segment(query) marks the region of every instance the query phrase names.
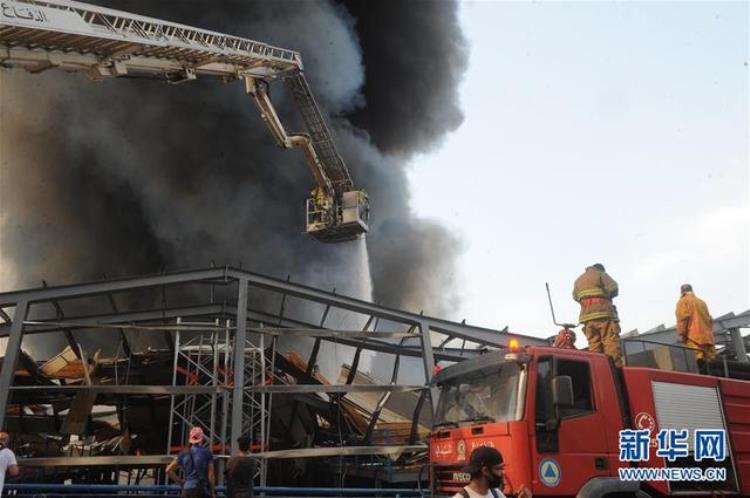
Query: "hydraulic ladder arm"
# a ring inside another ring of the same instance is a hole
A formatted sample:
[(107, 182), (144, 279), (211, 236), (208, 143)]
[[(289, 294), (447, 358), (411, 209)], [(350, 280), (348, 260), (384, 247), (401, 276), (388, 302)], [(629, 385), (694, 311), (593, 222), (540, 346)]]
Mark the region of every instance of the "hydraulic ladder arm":
[(296, 147), (302, 150), (318, 187), (322, 188), (329, 192), (333, 192), (333, 187), (325, 172), (313, 146), (309, 135), (301, 133), (291, 134), (287, 133), (277, 114), (268, 94), (268, 82), (248, 75), (244, 76), (246, 91), (254, 100), (261, 112), (261, 116), (278, 146), (285, 149)]
[[(369, 201), (364, 191), (354, 190), (350, 174), (339, 154), (302, 71), (302, 61), (299, 53), (251, 40), (70, 0), (3, 0), (0, 10), (0, 66), (23, 68), (32, 73), (53, 69), (84, 72), (93, 79), (135, 76), (163, 79), (174, 84), (208, 76), (228, 81), (243, 79), (247, 93), (253, 97), (275, 141), (284, 149), (295, 147), (301, 149), (317, 185), (307, 203), (306, 232), (327, 243), (361, 238), (368, 231)], [(291, 92), (308, 130), (304, 133), (287, 134), (269, 98), (268, 83), (282, 77)]]
[(338, 241), (355, 239), (366, 233), (369, 214), (369, 201), (365, 192), (353, 190), (353, 184), (349, 172), (339, 154), (302, 71), (297, 69), (289, 75), (282, 76), (291, 92), (305, 123), (309, 133), (287, 133), (271, 101), (268, 91), (268, 83), (262, 79), (248, 75), (244, 76), (246, 91), (254, 100), (277, 145), (286, 149), (297, 147), (302, 151), (316, 183), (316, 187), (307, 203), (307, 232), (324, 241)]

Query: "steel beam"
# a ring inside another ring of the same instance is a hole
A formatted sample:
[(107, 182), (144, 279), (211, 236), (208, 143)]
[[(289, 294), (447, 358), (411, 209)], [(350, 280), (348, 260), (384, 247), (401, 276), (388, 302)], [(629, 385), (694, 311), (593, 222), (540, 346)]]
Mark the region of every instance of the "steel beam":
[(237, 316), (237, 326), (234, 336), (234, 346), (233, 350), (234, 360), (233, 370), (234, 374), (233, 382), (231, 427), (230, 433), (232, 454), (235, 455), (239, 453), (238, 438), (242, 436), (243, 408), (244, 389), (245, 355), (244, 353), (246, 341), (248, 283), (247, 279), (242, 278), (238, 281)]
[(21, 349), (19, 349), (19, 355), (18, 360), (23, 368), (28, 372), (31, 377), (36, 383), (46, 385), (55, 385), (50, 379), (41, 372), (40, 368), (32, 358)]
[[(81, 359), (80, 355), (80, 351), (78, 343), (73, 335), (72, 331), (68, 328), (64, 328), (63, 332), (67, 340), (69, 345), (73, 351), (76, 356)], [(51, 303), (55, 309), (57, 314), (57, 319), (64, 319), (65, 315), (60, 304), (56, 300), (52, 300)], [(43, 287), (48, 287), (47, 281), (42, 280)]]
[(510, 333), (501, 333), (500, 331), (456, 323), (384, 307), (361, 300), (342, 296), (299, 284), (282, 281), (254, 273), (230, 268), (227, 273), (235, 278), (246, 277), (251, 285), (275, 291), (288, 293), (293, 296), (325, 304), (330, 304), (338, 308), (366, 315), (374, 315), (387, 320), (412, 325), (426, 322), (433, 331), (491, 346), (502, 347), (512, 338), (517, 338), (522, 344), (548, 346), (548, 342), (541, 338)]
[[(388, 343), (365, 338), (368, 340), (357, 341), (343, 337), (335, 340), (339, 344), (363, 349), (391, 354), (400, 354), (404, 356), (416, 357), (418, 358), (422, 356), (421, 346), (400, 346), (394, 343)], [(474, 350), (468, 349), (463, 352), (459, 349), (453, 348), (445, 348), (442, 350), (434, 350), (434, 356), (441, 360), (458, 362), (476, 355), (480, 352)], [(255, 310), (248, 310), (248, 318), (254, 321), (265, 323), (274, 320), (274, 316), (270, 314)], [(290, 327), (311, 328), (315, 328), (315, 325), (302, 321), (289, 318), (285, 318), (279, 325)]]
[(422, 452), (429, 448), (425, 445), (391, 445), (389, 446), (353, 446), (305, 448), (254, 453), (253, 457), (269, 459), (310, 458), (324, 457), (351, 456), (379, 455), (395, 457), (405, 452)]
[(275, 328), (254, 327), (247, 329), (254, 332), (276, 336), (310, 337), (327, 338), (334, 338), (347, 337), (356, 339), (359, 338), (401, 338), (420, 337), (412, 333), (405, 331), (379, 332), (356, 330), (339, 330), (315, 328)]
[(512, 338), (518, 338), (523, 344), (536, 345), (548, 345), (544, 339), (517, 334), (505, 333), (495, 330), (461, 324), (384, 307), (360, 300), (344, 296), (234, 268), (214, 268), (205, 270), (198, 270), (94, 283), (4, 293), (0, 294), (0, 306), (8, 306), (22, 299), (31, 302), (58, 300), (161, 286), (203, 282), (219, 284), (234, 280), (245, 279), (253, 287), (272, 291), (358, 313), (408, 325), (427, 323), (432, 331), (489, 346), (502, 347)]
[[(376, 405), (375, 409), (373, 412), (363, 439), (367, 442), (371, 442), (371, 437), (379, 418), (383, 408), (384, 408), (391, 396), (392, 392), (389, 390), (383, 394)], [(395, 356), (390, 385), (396, 385), (398, 378), (398, 374), (401, 362), (401, 354)], [(403, 344), (405, 338), (403, 338), (399, 344)]]
[(21, 345), (23, 334), (23, 323), (26, 317), (28, 310), (28, 302), (23, 300), (16, 303), (9, 339), (6, 346), (5, 354), (0, 372), (0, 429), (4, 428), (5, 417), (7, 411), (10, 392), (15, 373), (15, 369)]
[(171, 455), (142, 455), (138, 456), (130, 455), (120, 455), (116, 456), (99, 456), (77, 457), (70, 456), (56, 457), (27, 458), (18, 460), (19, 465), (23, 467), (52, 467), (75, 466), (134, 466), (138, 467), (164, 465), (174, 460), (175, 456)]
[[(89, 328), (101, 328), (105, 330), (110, 326), (114, 327), (124, 322), (135, 323), (182, 317), (215, 316), (236, 316), (236, 310), (229, 305), (215, 304), (200, 305), (132, 312), (125, 312), (118, 314), (101, 314), (72, 317), (64, 323), (70, 330)], [(327, 329), (320, 329), (314, 324), (284, 317), (279, 326), (292, 328), (290, 335), (307, 335), (309, 330), (309, 335), (330, 338), (336, 338), (336, 342), (348, 346), (392, 354), (399, 354), (412, 357), (421, 357), (421, 346), (403, 346), (377, 341), (356, 341), (354, 337), (350, 340), (348, 336), (392, 338), (402, 336), (408, 333), (400, 332), (351, 331), (334, 331)], [(433, 348), (435, 359), (450, 361), (459, 361), (475, 356), (478, 352), (470, 349), (462, 350), (458, 348)], [(24, 328), (24, 335), (47, 333), (62, 332), (63, 328), (57, 320), (38, 320), (33, 324), (27, 324)], [(274, 315), (256, 310), (248, 309), (248, 318), (254, 321), (266, 323), (279, 320)], [(10, 325), (0, 325), (0, 337), (8, 337), (10, 330)], [(277, 331), (284, 330), (277, 327), (268, 329), (272, 335)], [(168, 325), (159, 325), (160, 329)]]
[(198, 270), (129, 278), (92, 283), (24, 290), (12, 292), (0, 293), (0, 306), (4, 307), (23, 301), (30, 303), (57, 300), (70, 299), (114, 292), (120, 292), (144, 288), (190, 283), (198, 281), (215, 281), (214, 283), (228, 282), (228, 270), (224, 268), (218, 269)]
[[(351, 384), (355, 378), (359, 365), (362, 349), (362, 345), (356, 347), (355, 354), (346, 380), (346, 384)], [(362, 332), (368, 332), (371, 324), (375, 318), (371, 315), (363, 327)], [(376, 332), (378, 323), (376, 319), (375, 326), (373, 331)]]
[[(419, 327), (422, 338), (422, 355), (425, 378), (425, 384), (430, 386), (434, 371), (435, 365), (431, 340), (429, 322), (420, 322)], [(431, 387), (430, 392), (431, 411), (433, 418), (437, 408), (438, 396), (438, 391), (437, 387)]]
[[(429, 448), (425, 445), (391, 445), (387, 446), (362, 446), (305, 448), (252, 453), (252, 457), (266, 459), (315, 458), (322, 457), (378, 455), (396, 457), (403, 453), (423, 452)], [(58, 457), (36, 458), (19, 459), (19, 465), (31, 467), (93, 466), (153, 466), (166, 464), (176, 458), (172, 455), (143, 455), (139, 456), (119, 455), (120, 456)]]
[[(71, 318), (65, 323), (70, 323), (75, 320), (76, 325), (67, 327), (71, 329), (92, 328), (125, 322), (130, 323), (145, 322), (182, 317), (227, 315), (227, 309), (225, 305), (210, 304), (192, 306), (178, 307), (167, 309), (158, 309), (145, 311), (99, 314)], [(63, 330), (62, 326), (54, 325), (59, 320), (36, 320), (36, 324), (24, 326), (24, 335), (43, 333), (59, 332)], [(9, 333), (10, 325), (1, 325), (0, 330), (0, 337), (6, 337)], [(42, 321), (50, 324), (41, 326)]]
[(170, 394), (174, 395), (193, 394), (212, 394), (220, 392), (225, 387), (221, 386), (186, 386), (146, 385), (108, 385), (94, 384), (92, 385), (58, 385), (11, 386), (10, 390), (14, 392), (68, 393), (76, 393), (82, 391), (99, 393), (104, 394), (129, 394), (152, 395), (163, 395)]
[[(163, 331), (190, 330), (202, 332), (211, 330), (220, 331), (225, 329), (214, 323), (206, 322), (202, 323), (196, 322), (183, 323), (175, 325), (169, 324), (152, 324), (112, 323), (77, 321), (25, 321), (26, 327), (43, 326), (52, 326), (60, 328), (55, 330), (36, 329), (36, 333), (51, 332), (68, 329), (72, 327), (81, 329), (96, 328), (124, 331), (125, 329), (147, 331)], [(410, 332), (399, 331), (387, 332), (375, 332), (356, 330), (339, 330), (319, 328), (268, 328), (262, 327), (246, 327), (247, 331), (265, 335), (278, 336), (311, 337), (326, 338), (350, 337), (356, 339), (364, 337), (393, 338), (401, 338), (405, 340), (412, 338), (419, 339), (419, 336)], [(27, 329), (26, 334), (30, 333)]]
[(750, 327), (750, 310), (747, 310), (737, 315), (732, 312), (713, 319), (714, 327), (714, 331), (721, 330), (728, 330), (738, 328), (745, 328)]
[(412, 418), (412, 423), (409, 440), (409, 444), (415, 444), (417, 440), (418, 436), (418, 432), (419, 422), (421, 411), (425, 401), (426, 397), (430, 394), (429, 390), (425, 390), (421, 392), (413, 413)]
[(746, 363), (750, 363), (745, 345), (739, 328), (734, 328), (729, 330), (732, 345), (738, 361)]
[(369, 384), (337, 384), (333, 385), (327, 384), (273, 384), (275, 385), (255, 386), (249, 386), (244, 389), (248, 392), (259, 392), (281, 394), (304, 394), (325, 393), (329, 394), (336, 393), (363, 392), (405, 392), (422, 390), (425, 386), (417, 385), (405, 385), (383, 384), (379, 385)]
[[(172, 377), (172, 386), (177, 386), (177, 369), (179, 362), (180, 340), (181, 342), (180, 332), (176, 330), (174, 340), (175, 342), (173, 350)], [(175, 395), (170, 396), (170, 406), (167, 442), (167, 452), (169, 452), (172, 445), (172, 440), (174, 429), (175, 403)], [(177, 323), (179, 324), (181, 320), (178, 316)]]
[[(118, 329), (122, 346), (126, 356), (129, 358), (132, 356), (132, 352), (127, 336), (122, 328)], [(107, 296), (109, 300), (111, 307), (115, 314), (119, 314), (119, 311), (115, 300), (113, 294), (109, 293)]]
[[(732, 329), (750, 327), (750, 309), (739, 314), (729, 313), (713, 319), (713, 330), (715, 335), (720, 334)], [(676, 327), (667, 327), (662, 324), (659, 326), (644, 332), (639, 332), (637, 328), (626, 333), (628, 338), (637, 338), (641, 337), (651, 341), (662, 342), (668, 344), (677, 341)]]

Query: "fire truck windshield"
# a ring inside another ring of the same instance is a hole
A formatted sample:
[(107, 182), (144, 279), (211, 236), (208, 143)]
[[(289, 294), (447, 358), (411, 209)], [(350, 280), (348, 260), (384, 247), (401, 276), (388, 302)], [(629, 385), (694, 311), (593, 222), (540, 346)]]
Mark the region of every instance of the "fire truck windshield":
[(520, 364), (513, 362), (507, 362), (489, 369), (482, 369), (449, 379), (440, 385), (441, 393), (436, 415), (435, 426), (456, 425), (472, 421), (511, 421), (520, 419), (518, 407), (522, 401), (520, 397), (521, 375), (522, 370)]

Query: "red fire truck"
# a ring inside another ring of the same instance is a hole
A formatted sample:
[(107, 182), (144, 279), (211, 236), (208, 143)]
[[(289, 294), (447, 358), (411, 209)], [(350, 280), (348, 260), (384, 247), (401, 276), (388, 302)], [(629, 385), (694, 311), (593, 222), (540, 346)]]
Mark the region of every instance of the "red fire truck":
[[(523, 483), (535, 496), (633, 498), (673, 495), (706, 496), (720, 494), (750, 496), (750, 381), (654, 368), (628, 366), (616, 369), (606, 355), (577, 350), (542, 347), (520, 347), (512, 344), (508, 350), (487, 353), (442, 369), (433, 380), (440, 390), (440, 399), (430, 440), (431, 485), (434, 495), (452, 495), (468, 482), (469, 476), (461, 470), (474, 448), (484, 445), (496, 447), (504, 455), (505, 465), (504, 493), (509, 496), (516, 493)], [(724, 468), (726, 478), (721, 481), (621, 481), (618, 469), (622, 467), (675, 468), (706, 468)], [(725, 429), (728, 456), (722, 463), (709, 460), (694, 461), (693, 429)], [(659, 429), (689, 429), (690, 456), (672, 461), (656, 456)], [(649, 430), (648, 461), (636, 462), (620, 461), (620, 430)]]

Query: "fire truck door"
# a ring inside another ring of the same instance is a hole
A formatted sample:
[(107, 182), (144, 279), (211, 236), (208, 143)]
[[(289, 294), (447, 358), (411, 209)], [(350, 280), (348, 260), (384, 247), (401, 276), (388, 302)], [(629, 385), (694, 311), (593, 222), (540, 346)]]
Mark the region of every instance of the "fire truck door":
[[(535, 418), (535, 449), (536, 461), (531, 464), (535, 472), (534, 493), (575, 495), (585, 482), (593, 477), (611, 475), (606, 438), (604, 417), (597, 409), (591, 375), (591, 367), (588, 361), (548, 357), (540, 359), (537, 365), (537, 380)], [(553, 403), (552, 379), (556, 377), (569, 377), (572, 385), (573, 397), (571, 406), (560, 406)]]

